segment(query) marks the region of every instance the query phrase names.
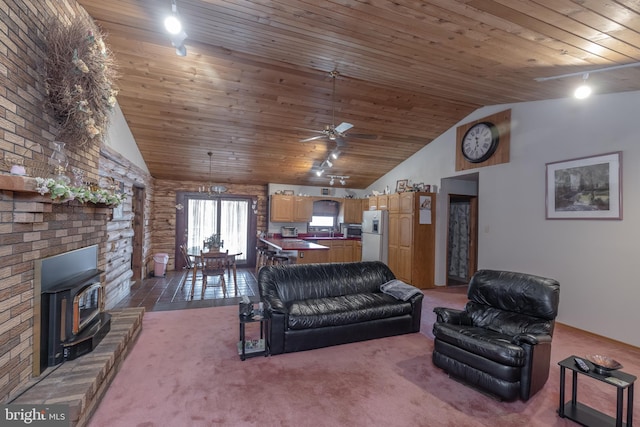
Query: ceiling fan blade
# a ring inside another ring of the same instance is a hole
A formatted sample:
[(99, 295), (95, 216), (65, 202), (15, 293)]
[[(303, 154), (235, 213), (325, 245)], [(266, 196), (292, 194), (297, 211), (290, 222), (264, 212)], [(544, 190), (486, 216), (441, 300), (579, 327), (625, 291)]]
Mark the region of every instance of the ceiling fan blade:
[(327, 137), (324, 135), (320, 135), (316, 136), (300, 140), (300, 142), (308, 142), (324, 138)]
[(325, 133), (325, 130), (320, 130), (304, 128), (294, 127), (295, 130), (307, 132), (318, 133)]
[(342, 123), (334, 128), (334, 129), (336, 132), (341, 134), (352, 128), (354, 126), (351, 124), (346, 122), (342, 122)]

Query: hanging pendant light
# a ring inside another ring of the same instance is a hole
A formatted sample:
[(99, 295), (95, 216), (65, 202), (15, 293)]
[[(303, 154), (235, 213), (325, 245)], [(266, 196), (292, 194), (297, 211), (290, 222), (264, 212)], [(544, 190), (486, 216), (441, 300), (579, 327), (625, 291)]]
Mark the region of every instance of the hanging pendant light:
[(223, 185), (214, 185), (212, 178), (212, 157), (213, 153), (210, 151), (208, 152), (209, 160), (209, 183), (205, 186), (199, 186), (199, 192), (204, 193), (206, 192), (209, 197), (218, 196), (222, 193), (226, 192), (227, 188)]

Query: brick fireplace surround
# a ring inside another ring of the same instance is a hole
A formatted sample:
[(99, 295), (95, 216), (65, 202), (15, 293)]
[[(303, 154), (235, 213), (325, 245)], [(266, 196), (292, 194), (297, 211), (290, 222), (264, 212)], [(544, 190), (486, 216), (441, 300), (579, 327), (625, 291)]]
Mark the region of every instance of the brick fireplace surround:
[(39, 364), (37, 355), (40, 330), (40, 291), (34, 281), (34, 261), (94, 244), (99, 246), (98, 269), (105, 270), (107, 225), (111, 216), (111, 207), (75, 202), (53, 202), (49, 197), (39, 195), (35, 190), (35, 179), (1, 174), (0, 179), (0, 317), (0, 396), (5, 402), (39, 404), (68, 403), (70, 407), (71, 426), (84, 425), (97, 405), (141, 329), (144, 309), (131, 309), (112, 311), (112, 329), (94, 351), (79, 358), (48, 369), (38, 376)]

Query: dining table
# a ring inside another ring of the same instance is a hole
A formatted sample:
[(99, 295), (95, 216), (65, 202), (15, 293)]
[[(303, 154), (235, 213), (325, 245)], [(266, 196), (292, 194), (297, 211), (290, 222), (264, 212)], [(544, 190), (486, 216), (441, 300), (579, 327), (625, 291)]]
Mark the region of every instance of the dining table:
[[(208, 252), (212, 250), (208, 249), (203, 249), (197, 246), (195, 247), (188, 248), (187, 252), (187, 256), (193, 259), (192, 265), (193, 265), (192, 282), (193, 284), (191, 294), (193, 298), (193, 291), (195, 287), (197, 273), (202, 264), (201, 256), (201, 252)], [(232, 272), (235, 292), (235, 296), (238, 296), (237, 275), (236, 257), (242, 255), (242, 252), (238, 252), (234, 253), (227, 253), (226, 264), (229, 276)], [(215, 252), (225, 252), (219, 250)]]

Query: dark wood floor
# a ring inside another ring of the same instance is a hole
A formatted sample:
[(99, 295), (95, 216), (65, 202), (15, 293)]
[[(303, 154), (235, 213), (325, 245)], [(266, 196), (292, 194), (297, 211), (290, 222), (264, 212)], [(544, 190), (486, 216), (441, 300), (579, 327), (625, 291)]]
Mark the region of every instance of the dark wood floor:
[(160, 311), (215, 306), (236, 305), (245, 294), (254, 302), (258, 301), (257, 279), (252, 268), (238, 268), (237, 275), (238, 295), (234, 296), (233, 278), (229, 275), (225, 276), (227, 293), (223, 295), (222, 287), (218, 285), (218, 278), (209, 278), (209, 285), (202, 291), (202, 276), (198, 274), (193, 292), (193, 299), (191, 293), (193, 287), (192, 278), (192, 271), (167, 271), (166, 277), (151, 277), (133, 285), (129, 296), (120, 301), (114, 308), (137, 307), (144, 307), (148, 311)]

